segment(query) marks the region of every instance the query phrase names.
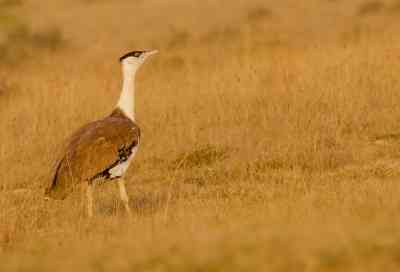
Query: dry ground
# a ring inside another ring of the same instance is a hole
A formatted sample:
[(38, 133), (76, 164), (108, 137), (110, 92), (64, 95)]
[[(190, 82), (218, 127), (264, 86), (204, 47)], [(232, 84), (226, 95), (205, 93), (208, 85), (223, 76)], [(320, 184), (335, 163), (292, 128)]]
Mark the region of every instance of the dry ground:
[[(48, 35), (25, 34), (7, 45), (9, 56), (0, 65), (0, 271), (364, 271), (400, 271), (400, 137), (398, 124), (400, 119), (400, 2), (324, 0), (244, 1), (122, 0), (7, 1), (0, 2), (27, 25), (33, 33), (52, 33)], [(143, 131), (143, 141), (127, 179), (134, 212), (132, 220), (126, 219), (114, 183), (97, 187), (96, 218), (87, 220), (79, 191), (63, 202), (42, 200), (44, 176), (58, 144), (83, 123), (108, 115), (118, 98), (121, 78), (118, 57), (128, 49), (157, 48), (161, 52), (144, 66), (137, 79), (137, 115)], [(376, 136), (389, 135), (375, 142)], [(16, 53), (22, 47), (25, 53)]]

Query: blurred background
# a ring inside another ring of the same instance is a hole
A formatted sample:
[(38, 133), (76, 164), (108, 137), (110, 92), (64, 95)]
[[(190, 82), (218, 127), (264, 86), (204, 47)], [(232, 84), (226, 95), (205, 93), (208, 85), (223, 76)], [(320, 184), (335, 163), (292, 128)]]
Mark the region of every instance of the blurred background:
[[(286, 136), (303, 137), (310, 118), (317, 112), (321, 118), (311, 118), (325, 123), (312, 127), (326, 126), (325, 118), (332, 121), (331, 131), (342, 131), (347, 136), (369, 136), (394, 130), (397, 110), (392, 102), (398, 82), (397, 77), (397, 57), (400, 5), (398, 1), (371, 1), (310, 0), (306, 4), (295, 1), (213, 1), (116, 1), (96, 0), (52, 1), (2, 0), (0, 4), (0, 117), (4, 128), (0, 137), (12, 141), (0, 149), (2, 160), (42, 164), (40, 160), (33, 162), (31, 156), (53, 148), (74, 129), (84, 123), (109, 113), (119, 95), (120, 79), (119, 56), (130, 50), (149, 48), (159, 49), (161, 53), (140, 73), (137, 111), (139, 120), (145, 118), (152, 137), (160, 139), (172, 125), (161, 128), (158, 124), (170, 122), (178, 127), (169, 138), (171, 150), (161, 146), (159, 152), (176, 152), (175, 144), (191, 148), (199, 142), (225, 145), (242, 150), (244, 155), (253, 156), (254, 147), (271, 153), (271, 142), (283, 139), (277, 152), (282, 154), (282, 146), (288, 150), (294, 142)], [(326, 140), (312, 138), (306, 141), (310, 146), (326, 141), (338, 144), (344, 137), (317, 133), (321, 137), (335, 138)], [(316, 168), (332, 164), (331, 153), (337, 151), (329, 150), (328, 158), (316, 158), (311, 160)], [(303, 158), (297, 151), (289, 151), (283, 157), (298, 157), (289, 165), (296, 168)], [(192, 125), (191, 129), (176, 124), (187, 122)], [(242, 137), (251, 140), (242, 145)], [(27, 141), (35, 143), (27, 149)], [(376, 121), (384, 115), (385, 122)], [(375, 97), (379, 88), (380, 98)], [(383, 88), (391, 94), (385, 95)]]
[(103, 0), (61, 1), (56, 2), (46, 1), (2, 0), (1, 5), (1, 45), (3, 50), (2, 61), (16, 61), (24, 55), (31, 58), (39, 55), (40, 50), (56, 51), (63, 48), (69, 53), (92, 56), (102, 53), (97, 59), (106, 59), (132, 48), (157, 47), (163, 50), (169, 57), (182, 54), (181, 50), (205, 48), (216, 54), (227, 49), (258, 50), (266, 50), (272, 47), (288, 46), (297, 47), (322, 43), (327, 46), (333, 43), (339, 43), (344, 46), (370, 35), (391, 35), (396, 29), (400, 5), (397, 1), (359, 0), (348, 2), (337, 0), (312, 0), (306, 4), (288, 0), (277, 3), (273, 1), (236, 1), (232, 3), (223, 1), (185, 1), (173, 0), (166, 3), (159, 1), (128, 1), (120, 0), (111, 2)]
[[(218, 0), (113, 0), (0, 0), (0, 247), (0, 271), (18, 271), (34, 268), (40, 271), (97, 271), (101, 269), (156, 271), (349, 271), (398, 271), (400, 238), (398, 234), (400, 195), (399, 171), (400, 69), (400, 0), (280, 0)], [(141, 146), (127, 177), (135, 221), (126, 221), (112, 183), (99, 186), (95, 220), (87, 220), (79, 193), (63, 202), (43, 202), (42, 193), (49, 176), (50, 166), (62, 141), (83, 124), (107, 116), (115, 106), (121, 86), (119, 57), (126, 52), (139, 49), (157, 49), (161, 52), (146, 63), (137, 76), (136, 115), (143, 132)], [(71, 257), (63, 266), (59, 265), (60, 255)]]

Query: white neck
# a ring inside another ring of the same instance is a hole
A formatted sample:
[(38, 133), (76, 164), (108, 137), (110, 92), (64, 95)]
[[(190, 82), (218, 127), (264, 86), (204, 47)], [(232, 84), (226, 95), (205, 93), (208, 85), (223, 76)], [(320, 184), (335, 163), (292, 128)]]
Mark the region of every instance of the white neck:
[(127, 116), (129, 118), (133, 121), (135, 120), (135, 83), (136, 67), (133, 66), (129, 64), (123, 64), (122, 66), (123, 78), (122, 91), (118, 102), (117, 105)]

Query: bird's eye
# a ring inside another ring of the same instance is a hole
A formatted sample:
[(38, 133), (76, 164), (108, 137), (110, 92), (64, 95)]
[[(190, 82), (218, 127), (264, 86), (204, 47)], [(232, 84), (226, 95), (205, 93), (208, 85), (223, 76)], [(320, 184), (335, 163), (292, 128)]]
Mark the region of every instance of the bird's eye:
[(143, 52), (135, 52), (134, 55), (134, 57), (140, 57), (142, 53)]

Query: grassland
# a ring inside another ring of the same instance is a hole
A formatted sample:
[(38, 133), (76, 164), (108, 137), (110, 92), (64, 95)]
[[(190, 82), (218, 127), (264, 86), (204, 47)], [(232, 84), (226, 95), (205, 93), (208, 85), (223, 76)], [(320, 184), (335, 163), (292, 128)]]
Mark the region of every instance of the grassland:
[[(0, 36), (0, 48), (7, 49), (7, 57), (0, 60), (0, 271), (364, 271), (398, 271), (400, 267), (400, 131), (400, 91), (400, 1), (280, 1), (213, 1), (154, 0), (148, 1), (106, 0), (32, 1), (0, 1), (0, 9), (7, 10), (7, 23), (23, 26), (24, 31)], [(119, 94), (121, 77), (118, 58), (123, 52), (138, 48), (157, 48), (161, 52), (143, 67), (137, 79), (137, 117), (143, 131), (143, 141), (127, 178), (134, 217), (128, 220), (119, 201), (115, 183), (96, 187), (96, 216), (92, 221), (87, 218), (81, 192), (77, 192), (65, 201), (43, 201), (42, 194), (45, 178), (57, 147), (72, 131), (87, 122), (105, 116), (112, 110)]]

